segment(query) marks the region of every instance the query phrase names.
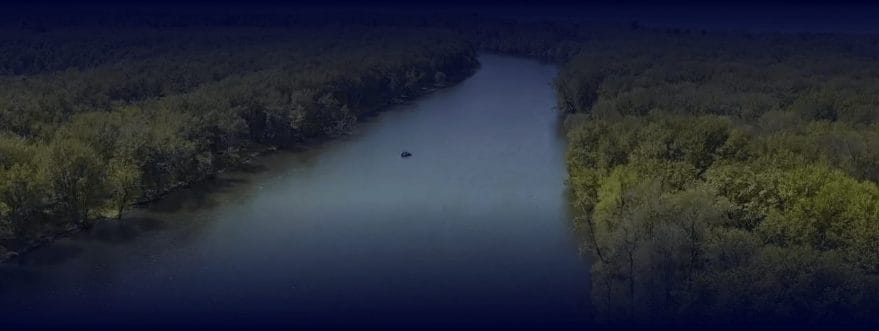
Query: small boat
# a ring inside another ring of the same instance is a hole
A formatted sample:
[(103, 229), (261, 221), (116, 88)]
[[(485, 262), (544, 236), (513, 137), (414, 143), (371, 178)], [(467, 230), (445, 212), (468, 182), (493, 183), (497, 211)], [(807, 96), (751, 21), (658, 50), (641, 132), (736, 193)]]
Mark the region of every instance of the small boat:
[(412, 156), (412, 154), (411, 153), (407, 151), (404, 151), (399, 155), (403, 158), (407, 158)]

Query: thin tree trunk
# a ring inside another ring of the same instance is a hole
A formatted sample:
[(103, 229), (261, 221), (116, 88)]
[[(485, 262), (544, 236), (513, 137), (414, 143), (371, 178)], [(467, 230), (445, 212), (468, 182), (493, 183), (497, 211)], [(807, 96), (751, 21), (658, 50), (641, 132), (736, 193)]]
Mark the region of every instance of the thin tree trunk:
[(580, 207), (583, 211), (584, 216), (587, 226), (587, 230), (589, 238), (593, 245), (597, 255), (602, 263), (607, 263), (601, 250), (599, 242), (597, 240), (595, 225), (591, 216), (588, 212), (587, 208), (580, 201)]
[(126, 206), (128, 199), (128, 193), (124, 194), (122, 198), (118, 204), (118, 209), (117, 214), (116, 216), (117, 220), (121, 220), (123, 215), (124, 210)]

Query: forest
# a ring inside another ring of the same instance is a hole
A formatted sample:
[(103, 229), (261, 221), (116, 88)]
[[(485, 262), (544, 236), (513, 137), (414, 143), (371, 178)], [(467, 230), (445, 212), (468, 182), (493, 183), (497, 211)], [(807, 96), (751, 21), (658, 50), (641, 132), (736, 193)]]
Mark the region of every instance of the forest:
[(361, 118), (398, 101), (465, 78), (477, 68), (476, 51), (526, 56), (561, 65), (555, 87), (568, 141), (567, 162), (571, 203), (577, 210), (574, 226), (584, 239), (584, 253), (592, 256), (591, 299), (599, 320), (607, 322), (685, 323), (878, 321), (879, 290), (879, 37), (868, 35), (750, 33), (643, 27), (638, 23), (611, 25), (429, 16), (336, 17), (353, 25), (329, 23), (325, 16), (221, 16), (194, 21), (189, 16), (142, 16), (138, 19), (100, 21), (117, 29), (112, 32), (68, 19), (58, 29), (37, 19), (0, 27), (0, 258), (31, 246), (45, 236), (87, 226), (92, 222), (120, 217), (131, 204), (147, 201), (246, 161), (253, 154), (274, 147), (288, 147), (345, 134)]
[(611, 38), (599, 38), (583, 44), (580, 52), (565, 63), (556, 83), (560, 110), (566, 115), (565, 128), (569, 141), (567, 157), (573, 205), (580, 211), (575, 224), (586, 239), (585, 249), (592, 257), (592, 299), (602, 320), (656, 323), (875, 322), (879, 299), (879, 78), (875, 36), (757, 34), (641, 29), (635, 25)]
[(33, 29), (28, 25), (6, 28), (0, 35), (0, 194), (0, 256), (10, 257), (55, 234), (90, 226), (95, 220), (119, 218), (130, 204), (152, 200), (172, 190), (205, 179), (222, 170), (239, 165), (255, 154), (275, 147), (291, 147), (348, 133), (357, 120), (390, 105), (465, 78), (477, 67), (473, 45), (454, 34), (436, 29), (331, 26), (302, 28), (213, 26), (201, 27), (126, 27), (113, 31), (85, 26)]

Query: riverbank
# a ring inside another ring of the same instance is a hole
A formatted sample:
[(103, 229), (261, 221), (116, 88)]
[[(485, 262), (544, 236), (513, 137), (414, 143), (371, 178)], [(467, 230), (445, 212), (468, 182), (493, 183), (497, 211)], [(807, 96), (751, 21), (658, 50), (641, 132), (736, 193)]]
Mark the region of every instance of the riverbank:
[[(246, 144), (246, 152), (236, 152), (237, 156), (223, 160), (223, 165), (212, 167), (194, 177), (188, 177), (176, 183), (163, 186), (160, 190), (147, 193), (127, 203), (129, 207), (147, 205), (160, 200), (169, 194), (189, 188), (191, 185), (211, 179), (225, 171), (242, 166), (265, 154), (279, 149), (294, 150), (306, 148), (346, 134), (354, 123), (339, 124), (330, 122), (324, 125), (328, 127), (339, 126), (331, 130), (317, 130), (318, 134), (297, 138), (291, 141), (284, 141), (279, 144), (263, 144), (256, 142)], [(45, 225), (41, 228), (29, 227), (29, 235), (24, 239), (16, 238), (0, 241), (0, 263), (14, 262), (17, 258), (29, 252), (93, 226), (96, 222), (117, 221), (115, 216), (93, 216), (78, 222), (58, 222), (50, 219), (54, 215), (42, 214), (34, 216), (44, 220), (39, 223)], [(451, 62), (451, 66), (437, 68), (437, 79), (418, 80), (416, 84), (398, 92), (399, 94), (386, 96), (385, 100), (377, 104), (369, 105), (363, 109), (353, 109), (356, 122), (375, 115), (388, 108), (407, 102), (445, 87), (452, 86), (473, 74), (478, 66), (478, 62), (467, 58)], [(465, 53), (460, 56), (473, 57), (472, 53)], [(214, 154), (213, 158), (220, 158), (220, 154)], [(108, 214), (103, 211), (97, 214)], [(343, 122), (348, 120), (339, 119)]]
[[(242, 171), (226, 171), (214, 180), (176, 193), (126, 215), (124, 224), (109, 222), (26, 255), (19, 263), (0, 266), (0, 321), (26, 321), (38, 316), (58, 322), (107, 323), (234, 323), (384, 325), (391, 323), (432, 324), (526, 325), (532, 323), (579, 325), (587, 320), (588, 274), (571, 233), (564, 193), (564, 140), (557, 133), (558, 118), (551, 110), (554, 100), (550, 83), (557, 68), (525, 59), (487, 55), (480, 57), (480, 70), (463, 82), (434, 92), (363, 121), (351, 135), (297, 152), (280, 151), (260, 157)], [(398, 157), (402, 148), (414, 152), (408, 159)]]

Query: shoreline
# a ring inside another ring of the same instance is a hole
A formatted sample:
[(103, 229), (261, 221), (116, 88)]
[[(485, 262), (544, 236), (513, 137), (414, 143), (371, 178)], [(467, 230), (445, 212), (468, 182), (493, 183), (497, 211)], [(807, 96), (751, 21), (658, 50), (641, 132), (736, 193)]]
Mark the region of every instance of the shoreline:
[[(255, 144), (260, 148), (254, 148), (249, 151), (247, 156), (243, 158), (239, 162), (214, 171), (194, 180), (186, 182), (181, 182), (168, 189), (148, 197), (144, 197), (129, 205), (129, 207), (143, 207), (163, 199), (170, 194), (186, 190), (196, 184), (214, 180), (220, 174), (248, 164), (260, 157), (282, 150), (289, 151), (296, 153), (311, 147), (333, 140), (349, 133), (336, 136), (325, 135), (307, 138), (300, 142), (294, 143), (286, 147)], [(16, 250), (12, 250), (0, 245), (0, 264), (14, 263), (24, 256), (38, 249), (92, 228), (96, 223), (117, 220), (111, 217), (102, 216), (75, 224), (70, 224), (57, 231), (49, 231), (34, 238), (27, 240), (23, 247)], [(479, 68), (480, 64), (477, 62), (476, 66), (456, 74), (450, 82), (441, 84), (435, 83), (420, 87), (413, 94), (397, 96), (358, 117), (356, 123), (360, 123), (364, 120), (379, 115), (395, 106), (407, 103), (416, 99), (443, 89), (455, 86), (473, 75)]]

